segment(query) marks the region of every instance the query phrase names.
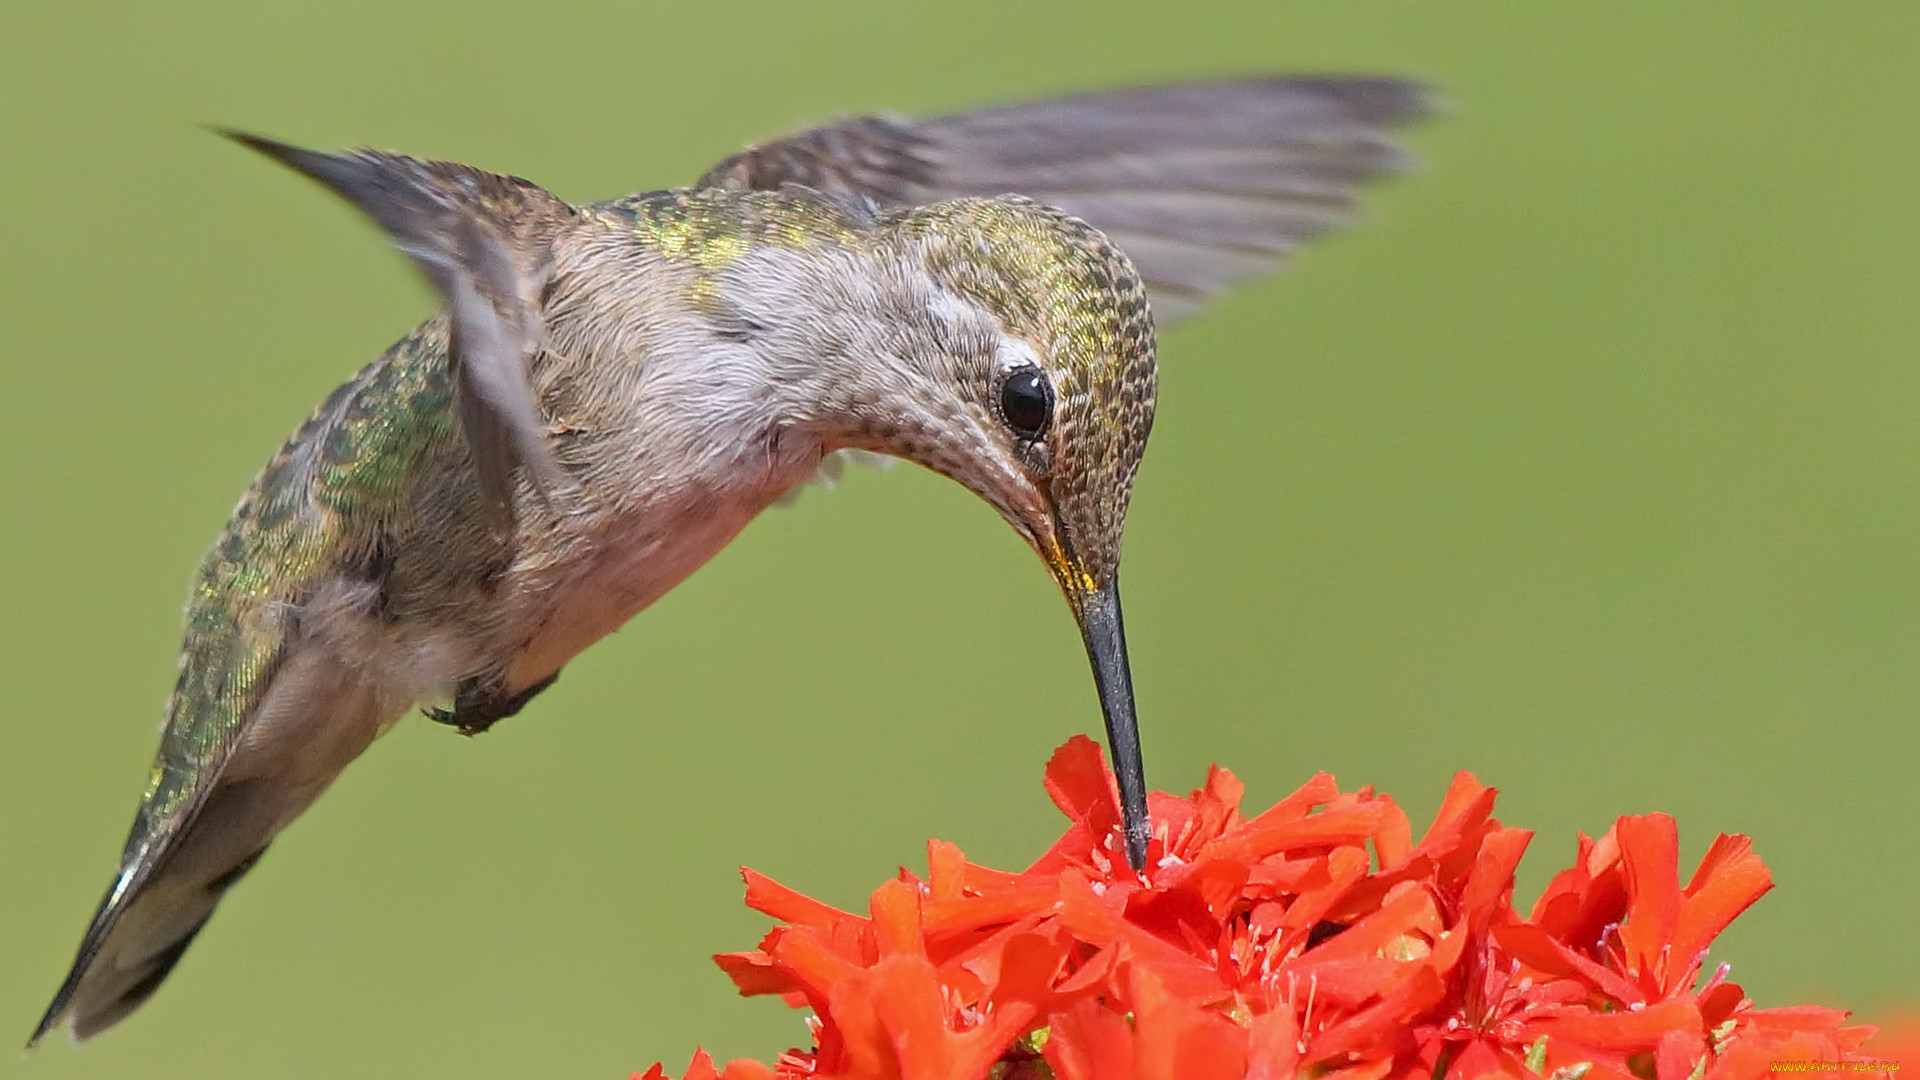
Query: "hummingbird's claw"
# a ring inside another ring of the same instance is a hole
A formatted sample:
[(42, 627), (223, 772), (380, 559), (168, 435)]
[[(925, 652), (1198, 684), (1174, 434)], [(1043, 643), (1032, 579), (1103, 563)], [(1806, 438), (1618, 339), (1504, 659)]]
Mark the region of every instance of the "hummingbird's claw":
[(498, 721), (517, 714), (535, 697), (552, 685), (559, 678), (557, 673), (516, 692), (509, 692), (501, 680), (482, 681), (475, 677), (464, 681), (457, 690), (452, 708), (432, 707), (422, 709), (422, 713), (431, 720), (457, 728), (462, 735), (473, 736), (488, 730)]

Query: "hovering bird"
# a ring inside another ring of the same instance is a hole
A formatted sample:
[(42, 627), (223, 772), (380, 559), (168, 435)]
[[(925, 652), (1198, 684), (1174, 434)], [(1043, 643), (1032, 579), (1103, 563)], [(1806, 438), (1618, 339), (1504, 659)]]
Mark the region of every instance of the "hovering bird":
[(328, 187), (370, 216), (438, 289), (442, 309), (329, 396), (259, 473), (196, 575), (163, 740), (116, 874), (33, 1041), (63, 1022), (82, 1040), (125, 1018), (157, 989), (227, 891), (354, 758), (416, 703), (442, 701), (429, 715), (472, 735), (521, 710), (576, 654), (623, 624), (707, 561), (759, 513), (844, 451), (903, 457), (957, 480), (990, 504), (1047, 563), (1077, 619), (1091, 661), (1122, 794), (1128, 861), (1144, 868), (1150, 831), (1117, 582), (1123, 522), (1156, 404), (1155, 321), (1190, 312), (1205, 295), (1273, 267), (1298, 243), (1346, 219), (1356, 186), (1403, 163), (1385, 130), (1427, 110), (1424, 90), (1396, 79), (1276, 76), (1091, 93), (916, 121), (865, 115), (750, 148), (719, 163), (693, 186), (575, 206), (519, 178), (371, 150), (326, 154), (234, 132), (230, 136)]

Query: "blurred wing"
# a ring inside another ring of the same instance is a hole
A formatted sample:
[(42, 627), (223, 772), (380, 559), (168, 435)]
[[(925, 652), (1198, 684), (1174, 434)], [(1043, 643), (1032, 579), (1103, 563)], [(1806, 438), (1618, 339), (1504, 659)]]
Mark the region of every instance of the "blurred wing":
[(526, 372), (527, 360), (540, 345), (543, 331), (537, 298), (550, 270), (545, 236), (574, 213), (564, 202), (527, 181), (448, 162), (430, 162), (369, 150), (337, 154), (318, 152), (230, 130), (223, 134), (323, 184), (369, 215), (414, 262), (445, 299), (451, 318), (450, 365), (457, 381), (456, 409), (482, 488), (490, 503), (511, 521), (512, 468), (521, 464), (535, 489), (549, 496), (571, 484), (551, 453)]
[(1070, 96), (915, 121), (873, 116), (856, 117), (744, 150), (713, 167), (699, 182), (704, 187), (771, 190), (794, 183), (893, 209), (965, 196), (1024, 195), (1068, 211), (1099, 228), (1132, 258), (1144, 276), (1159, 322), (1193, 311), (1206, 295), (1277, 267), (1297, 244), (1350, 219), (1359, 184), (1404, 168), (1409, 159), (1388, 136), (1388, 128), (1432, 111), (1427, 89), (1403, 79), (1354, 77), (1266, 77), (1137, 88)]

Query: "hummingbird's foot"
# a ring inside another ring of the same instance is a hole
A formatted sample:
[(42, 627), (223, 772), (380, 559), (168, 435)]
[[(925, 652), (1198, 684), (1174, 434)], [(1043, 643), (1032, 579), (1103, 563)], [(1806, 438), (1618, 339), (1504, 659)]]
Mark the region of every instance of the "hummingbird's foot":
[(434, 707), (423, 709), (423, 714), (434, 721), (456, 727), (464, 735), (472, 736), (488, 730), (497, 721), (517, 714), (535, 697), (552, 685), (559, 678), (557, 673), (518, 692), (508, 692), (500, 681), (483, 682), (477, 678), (468, 679), (459, 686), (451, 709)]

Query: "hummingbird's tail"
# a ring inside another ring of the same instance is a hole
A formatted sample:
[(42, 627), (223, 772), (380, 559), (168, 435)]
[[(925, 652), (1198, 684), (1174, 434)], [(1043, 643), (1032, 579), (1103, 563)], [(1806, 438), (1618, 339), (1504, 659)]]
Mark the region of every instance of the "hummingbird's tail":
[(155, 869), (147, 869), (148, 854), (137, 822), (124, 861), (85, 934), (74, 964), (28, 1043), (30, 1047), (64, 1019), (76, 1040), (84, 1040), (118, 1022), (150, 997), (177, 963), (222, 896), (263, 854), (271, 834), (261, 826), (281, 815), (260, 813), (258, 783), (218, 789), (174, 852), (159, 859)]
[(389, 718), (370, 688), (342, 675), (332, 663), (301, 664), (297, 660), (283, 669), (260, 708), (262, 719), (210, 783), (191, 770), (169, 765), (164, 748), (153, 782), (135, 820), (118, 871), (85, 934), (69, 972), (28, 1042), (29, 1048), (63, 1022), (81, 1042), (119, 1022), (148, 999), (170, 973), (226, 892), (254, 866), (276, 834), (309, 806), (341, 770), (370, 743)]

